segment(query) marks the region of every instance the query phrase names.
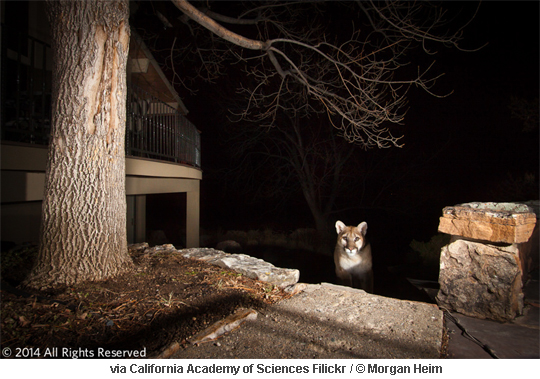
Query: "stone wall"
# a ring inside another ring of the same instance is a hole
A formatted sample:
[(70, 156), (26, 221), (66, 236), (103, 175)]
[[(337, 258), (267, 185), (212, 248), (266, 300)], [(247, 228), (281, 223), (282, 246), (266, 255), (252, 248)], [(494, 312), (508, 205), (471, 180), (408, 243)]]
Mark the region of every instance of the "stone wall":
[(538, 268), (538, 245), (537, 202), (530, 204), (502, 203), (471, 203), (445, 208), (439, 224), (439, 231), (452, 235), (450, 244), (444, 247), (441, 252), (439, 280), (440, 289), (436, 300), (441, 307), (467, 315), (479, 318), (485, 318), (501, 321), (512, 320), (523, 312), (523, 287), (531, 271)]

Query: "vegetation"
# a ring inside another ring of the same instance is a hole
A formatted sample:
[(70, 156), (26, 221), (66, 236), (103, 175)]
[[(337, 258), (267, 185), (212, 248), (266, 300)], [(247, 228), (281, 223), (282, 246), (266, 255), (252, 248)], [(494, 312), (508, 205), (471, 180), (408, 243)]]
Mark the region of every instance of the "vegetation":
[(441, 248), (450, 243), (450, 235), (440, 233), (434, 236), (427, 242), (416, 241), (416, 240), (411, 241), (410, 246), (412, 252), (409, 257), (410, 261), (423, 267), (431, 274), (436, 273), (437, 276), (439, 271)]

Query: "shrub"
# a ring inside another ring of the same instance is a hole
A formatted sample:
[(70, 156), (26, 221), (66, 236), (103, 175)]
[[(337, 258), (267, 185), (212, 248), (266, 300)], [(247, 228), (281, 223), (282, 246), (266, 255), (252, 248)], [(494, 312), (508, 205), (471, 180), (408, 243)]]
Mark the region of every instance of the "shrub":
[(38, 245), (27, 244), (25, 245), (21, 245), (1, 254), (1, 275), (2, 279), (14, 283), (19, 283), (23, 281), (29, 273), (32, 268), (38, 253)]
[(421, 242), (414, 240), (410, 243), (411, 249), (416, 253), (419, 259), (421, 264), (430, 268), (437, 267), (438, 268), (440, 259), (440, 255), (442, 247), (446, 245), (450, 242), (450, 235), (444, 234), (437, 234), (431, 238), (429, 242)]

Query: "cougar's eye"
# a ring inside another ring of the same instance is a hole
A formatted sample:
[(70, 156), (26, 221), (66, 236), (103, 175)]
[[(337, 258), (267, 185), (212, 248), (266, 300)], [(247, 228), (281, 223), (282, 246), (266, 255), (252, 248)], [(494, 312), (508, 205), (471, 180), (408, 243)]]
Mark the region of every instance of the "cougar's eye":
[(347, 237), (345, 236), (342, 237), (345, 242), (347, 241)]
[(359, 239), (359, 237), (355, 237), (355, 241), (356, 243)]

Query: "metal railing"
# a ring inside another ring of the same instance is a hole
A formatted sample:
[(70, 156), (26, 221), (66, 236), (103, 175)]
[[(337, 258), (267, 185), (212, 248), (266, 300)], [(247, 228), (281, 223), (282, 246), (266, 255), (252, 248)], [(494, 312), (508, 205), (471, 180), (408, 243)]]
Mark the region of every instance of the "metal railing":
[[(1, 140), (8, 141), (44, 145), (49, 143), (51, 123), (51, 79), (52, 53), (49, 45), (23, 33), (9, 31), (9, 40), (6, 26), (2, 25), (1, 73), (1, 116), (0, 120)], [(199, 168), (201, 167), (200, 134), (195, 126), (174, 108), (134, 85), (129, 85), (126, 104), (126, 133), (125, 148), (126, 156), (142, 157), (190, 165)]]
[(126, 132), (126, 154), (130, 155), (169, 161), (200, 167), (200, 135), (195, 126), (174, 108), (163, 102), (147, 92), (131, 84), (128, 88)]

